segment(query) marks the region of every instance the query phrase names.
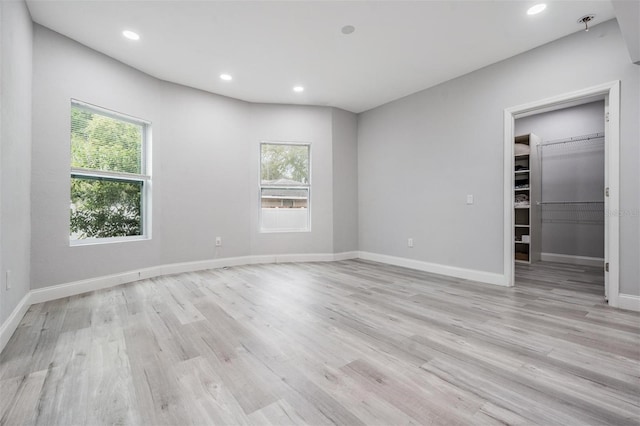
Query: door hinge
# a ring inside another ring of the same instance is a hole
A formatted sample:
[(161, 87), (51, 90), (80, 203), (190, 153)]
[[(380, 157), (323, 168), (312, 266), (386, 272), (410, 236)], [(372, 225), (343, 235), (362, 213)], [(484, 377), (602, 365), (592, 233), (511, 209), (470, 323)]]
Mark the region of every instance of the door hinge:
[(605, 122), (609, 122), (609, 113), (608, 111), (605, 115)]
[(608, 197), (609, 197), (609, 187), (606, 187), (605, 190), (605, 196)]
[(609, 262), (606, 262), (605, 265), (605, 272), (609, 272)]

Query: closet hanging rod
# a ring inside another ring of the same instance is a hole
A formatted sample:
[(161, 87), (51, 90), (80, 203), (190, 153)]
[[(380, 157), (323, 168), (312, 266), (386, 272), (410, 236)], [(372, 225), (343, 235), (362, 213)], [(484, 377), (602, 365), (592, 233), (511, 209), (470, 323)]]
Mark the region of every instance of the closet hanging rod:
[(548, 201), (546, 202), (542, 201), (540, 202), (536, 202), (537, 205), (544, 205), (563, 204), (563, 205), (570, 204), (602, 204), (605, 202), (603, 201)]
[(538, 146), (542, 147), (554, 145), (563, 144), (571, 142), (578, 142), (587, 141), (591, 140), (604, 138), (605, 134), (601, 132), (597, 133), (579, 136), (569, 138), (554, 140), (544, 143), (543, 143)]

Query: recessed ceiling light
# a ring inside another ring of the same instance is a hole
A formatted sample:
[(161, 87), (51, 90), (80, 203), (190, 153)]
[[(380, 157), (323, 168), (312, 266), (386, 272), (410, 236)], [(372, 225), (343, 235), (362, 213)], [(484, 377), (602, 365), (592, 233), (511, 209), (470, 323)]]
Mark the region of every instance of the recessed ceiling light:
[(139, 40), (140, 38), (140, 36), (135, 32), (128, 30), (124, 30), (122, 33), (124, 37), (125, 37), (131, 40)]
[(355, 30), (355, 27), (351, 25), (347, 25), (343, 27), (342, 26), (341, 32), (346, 35), (352, 34)]
[(304, 91), (304, 87), (300, 86), (295, 86), (293, 89), (294, 91), (299, 93)]
[(539, 13), (546, 9), (546, 4), (542, 3), (541, 3), (533, 6), (527, 10), (527, 14), (530, 15), (534, 15)]
[(220, 79), (227, 81), (228, 81), (232, 80), (232, 76), (228, 74), (221, 74), (220, 77)]

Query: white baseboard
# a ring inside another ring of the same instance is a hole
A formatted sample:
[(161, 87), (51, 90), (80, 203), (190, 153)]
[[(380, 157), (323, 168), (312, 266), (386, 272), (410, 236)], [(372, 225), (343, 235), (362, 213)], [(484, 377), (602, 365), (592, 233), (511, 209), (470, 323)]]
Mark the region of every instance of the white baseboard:
[(640, 312), (640, 296), (626, 294), (620, 293), (618, 296), (618, 308), (633, 311)]
[(339, 261), (346, 260), (355, 259), (359, 257), (359, 252), (357, 251), (351, 251), (347, 252), (343, 252), (334, 254), (334, 261)]
[(438, 264), (416, 260), (367, 252), (359, 252), (359, 258), (408, 268), (443, 275), (474, 281), (503, 286), (508, 286), (508, 281), (503, 274), (493, 273), (468, 269)]
[(578, 265), (590, 266), (599, 267), (604, 267), (604, 259), (600, 258), (581, 256), (561, 254), (551, 253), (541, 253), (541, 260), (543, 261), (563, 263)]
[(30, 300), (30, 291), (22, 298), (10, 315), (3, 323), (0, 327), (0, 352), (2, 351), (19, 325), (32, 303)]
[(304, 262), (322, 262), (357, 258), (357, 252), (346, 252), (333, 254), (292, 254), (247, 256), (213, 259), (162, 265), (131, 271), (51, 286), (31, 291), (31, 303), (39, 303), (111, 287), (140, 280), (166, 275), (236, 266), (258, 264)]
[(93, 278), (31, 290), (23, 298), (0, 328), (0, 351), (2, 351), (27, 311), (32, 304), (40, 303), (124, 284), (140, 280), (166, 275), (235, 266), (255, 264), (300, 262), (323, 262), (352, 259), (358, 257), (358, 252), (342, 252), (344, 253), (262, 255), (225, 258), (162, 265)]
[[(416, 260), (366, 252), (351, 251), (333, 254), (293, 254), (248, 256), (207, 260), (163, 265), (83, 280), (32, 290), (23, 297), (11, 314), (4, 322), (0, 328), (0, 351), (2, 351), (31, 305), (111, 287), (144, 279), (165, 275), (228, 267), (254, 264), (300, 262), (316, 262), (337, 261), (357, 258), (399, 266), (437, 274), (502, 286), (508, 286), (508, 281), (504, 275), (425, 262)], [(640, 311), (640, 296), (619, 294), (618, 302), (621, 309)]]

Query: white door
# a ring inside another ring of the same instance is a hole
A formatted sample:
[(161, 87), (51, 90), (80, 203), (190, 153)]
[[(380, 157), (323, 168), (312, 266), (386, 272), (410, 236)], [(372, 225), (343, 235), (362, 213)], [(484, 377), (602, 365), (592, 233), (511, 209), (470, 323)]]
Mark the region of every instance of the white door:
[(604, 245), (605, 243), (604, 252), (605, 265), (604, 280), (604, 292), (605, 300), (609, 301), (609, 275), (607, 266), (609, 261), (609, 222), (609, 185), (609, 137), (609, 96), (606, 96), (604, 113), (605, 124), (604, 129), (605, 137), (604, 144), (605, 144), (604, 185), (603, 192), (604, 190)]

